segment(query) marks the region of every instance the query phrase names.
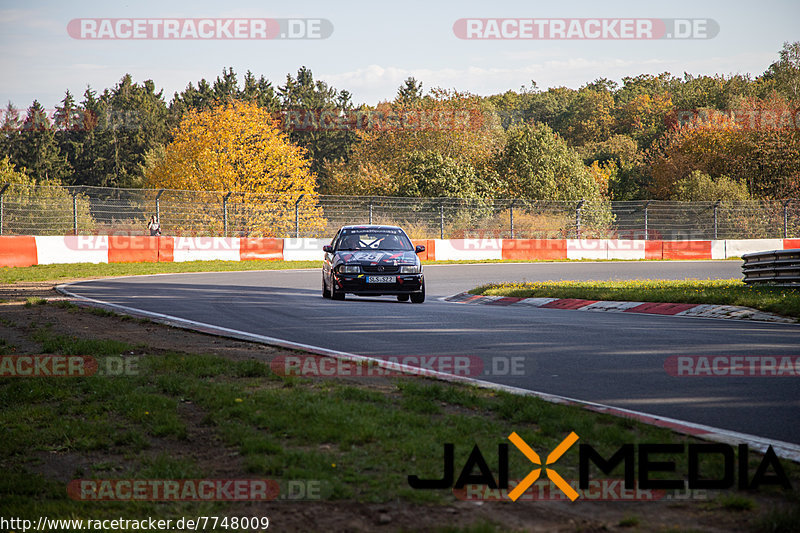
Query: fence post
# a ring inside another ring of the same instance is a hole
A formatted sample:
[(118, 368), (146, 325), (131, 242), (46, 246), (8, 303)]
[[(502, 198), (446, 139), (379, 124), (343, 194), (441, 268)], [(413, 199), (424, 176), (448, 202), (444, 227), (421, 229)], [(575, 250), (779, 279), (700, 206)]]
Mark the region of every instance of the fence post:
[(228, 215), (227, 206), (228, 200), (232, 193), (230, 190), (223, 198), (223, 224), (224, 228), (223, 233), (224, 237), (228, 237)]
[(373, 198), (370, 198), (369, 205), (369, 223), (370, 225), (373, 224)]
[(514, 240), (514, 207), (516, 200), (515, 198), (511, 203), (510, 208), (510, 238)]
[(10, 184), (4, 184), (0, 190), (0, 235), (4, 234), (3, 233), (4, 209), (4, 195)]
[(585, 202), (585, 199), (583, 199), (577, 204), (576, 211), (576, 236), (579, 240), (581, 236), (581, 210)]
[(156, 218), (160, 226), (161, 223), (160, 210), (160, 197), (165, 190), (166, 189), (160, 189), (157, 193), (155, 201), (156, 203)]
[(301, 194), (295, 203), (295, 237), (299, 239), (299, 204), (302, 199), (304, 196), (304, 194)]
[(77, 205), (77, 193), (72, 191), (73, 209), (73, 234), (78, 236), (78, 226)]
[(440, 203), (440, 239), (444, 239), (444, 202)]
[(718, 236), (718, 209), (721, 202), (721, 200), (717, 200), (715, 204), (714, 205), (714, 240), (717, 240)]
[(652, 202), (650, 200), (646, 201), (645, 200), (644, 209), (644, 240), (649, 240), (648, 216), (648, 212), (649, 204)]
[[(788, 235), (788, 206), (793, 200), (789, 199), (783, 202), (783, 238), (785, 239), (789, 238)], [(0, 191), (0, 202), (2, 201), (2, 193), (5, 189), (4, 187), (3, 191)], [(0, 222), (3, 220), (0, 214)], [(0, 234), (2, 234), (2, 230), (0, 226)], [(3, 205), (0, 203), (0, 209)]]

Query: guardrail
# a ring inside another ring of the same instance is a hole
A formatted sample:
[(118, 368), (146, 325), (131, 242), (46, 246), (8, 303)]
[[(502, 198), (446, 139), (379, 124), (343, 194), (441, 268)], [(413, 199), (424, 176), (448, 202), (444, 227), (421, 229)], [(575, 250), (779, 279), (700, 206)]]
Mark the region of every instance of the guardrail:
[(746, 254), (742, 255), (744, 262), (742, 267), (744, 275), (744, 283), (751, 284), (768, 284), (796, 286), (800, 287), (800, 249), (788, 249), (786, 250), (775, 250)]

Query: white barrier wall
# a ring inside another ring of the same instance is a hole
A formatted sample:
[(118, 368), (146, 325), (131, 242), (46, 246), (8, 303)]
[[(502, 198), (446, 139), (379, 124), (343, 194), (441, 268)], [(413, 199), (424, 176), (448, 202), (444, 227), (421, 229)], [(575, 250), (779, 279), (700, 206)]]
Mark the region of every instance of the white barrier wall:
[(77, 263), (108, 263), (108, 236), (35, 236), (38, 264)]
[(503, 239), (451, 239), (447, 240), (435, 239), (435, 260), (498, 260), (502, 259), (502, 243)]
[(634, 240), (621, 239), (617, 240), (607, 240), (608, 255), (606, 259), (633, 260), (642, 260), (646, 258), (646, 241), (642, 240)]
[(285, 238), (283, 248), (283, 259), (287, 261), (322, 261), (324, 258), (323, 246), (330, 243), (330, 239), (298, 238)]
[(215, 260), (240, 261), (240, 238), (207, 237), (174, 237), (173, 261), (178, 262), (206, 260)]
[(783, 249), (783, 239), (749, 239), (745, 240), (725, 240), (725, 257), (741, 257), (742, 254), (765, 251)]
[(607, 259), (608, 255), (608, 241), (597, 239), (567, 239), (566, 249), (567, 251), (567, 259)]

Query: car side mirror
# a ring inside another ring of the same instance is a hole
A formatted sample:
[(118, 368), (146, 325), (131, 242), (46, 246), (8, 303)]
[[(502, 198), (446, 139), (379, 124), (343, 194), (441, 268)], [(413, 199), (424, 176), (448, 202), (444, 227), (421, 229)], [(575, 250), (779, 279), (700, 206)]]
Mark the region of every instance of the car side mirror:
[(425, 251), (425, 246), (423, 245), (417, 245), (415, 248), (415, 253), (418, 254)]
[(327, 253), (331, 253), (333, 252), (333, 248), (332, 245), (324, 245), (322, 249), (323, 249), (323, 251)]

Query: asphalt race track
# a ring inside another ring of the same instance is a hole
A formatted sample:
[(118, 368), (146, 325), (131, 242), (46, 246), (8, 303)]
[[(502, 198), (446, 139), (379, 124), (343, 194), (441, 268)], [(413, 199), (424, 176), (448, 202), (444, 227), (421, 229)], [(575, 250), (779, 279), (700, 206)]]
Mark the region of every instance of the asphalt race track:
[[(89, 281), (70, 285), (69, 290), (78, 295), (120, 305), (330, 349), (371, 356), (467, 355), (480, 357), (490, 372), (493, 364), (498, 374), (476, 377), (499, 383), (654, 414), (800, 445), (800, 388), (796, 377), (671, 377), (664, 369), (665, 358), (674, 355), (800, 355), (800, 326), (740, 321), (512, 307), (458, 305), (438, 300), (489, 281), (721, 278), (741, 277), (739, 261), (663, 262), (541, 263), (523, 264), (441, 265), (425, 267), (428, 299), (424, 304), (399, 303), (393, 297), (361, 298), (348, 295), (342, 303), (321, 298), (321, 276), (319, 270), (267, 271), (160, 275)], [(523, 371), (510, 376), (504, 362), (521, 361)]]

